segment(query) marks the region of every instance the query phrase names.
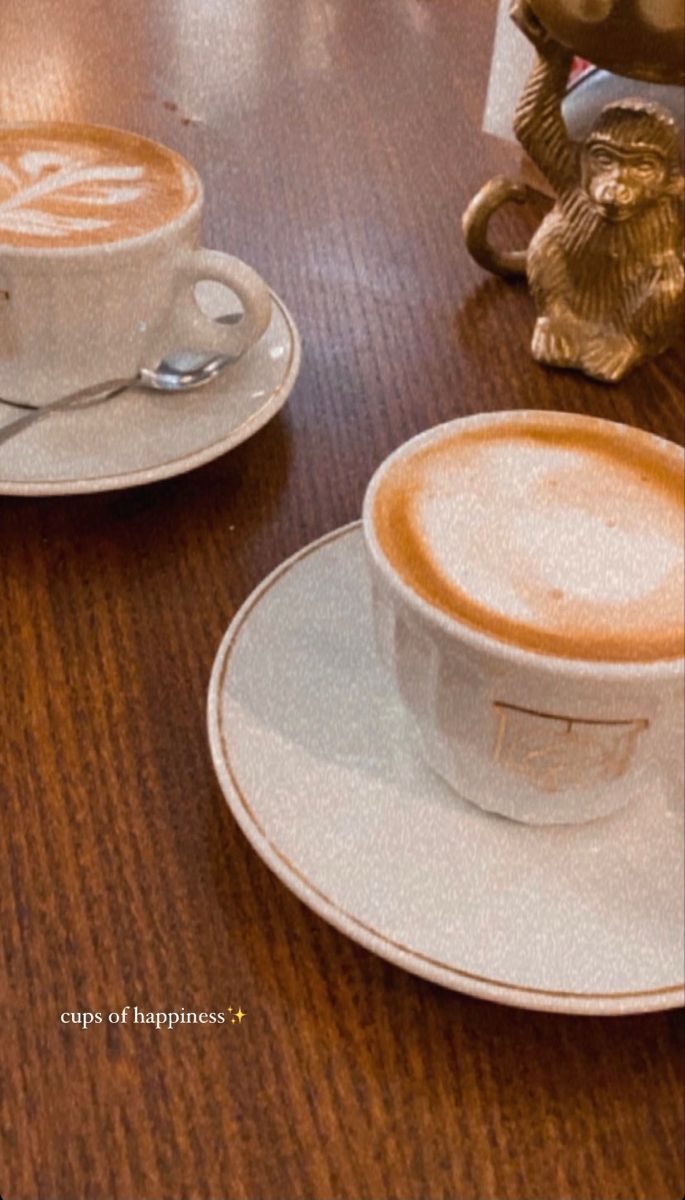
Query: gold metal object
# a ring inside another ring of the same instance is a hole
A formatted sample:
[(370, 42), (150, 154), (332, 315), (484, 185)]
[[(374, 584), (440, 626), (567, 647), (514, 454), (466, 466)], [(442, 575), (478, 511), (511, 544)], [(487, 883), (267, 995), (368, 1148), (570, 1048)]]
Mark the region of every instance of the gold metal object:
[(682, 0), (529, 0), (530, 6), (542, 25), (554, 39), (601, 68), (632, 78), (662, 83), (685, 83), (684, 45), (685, 27), (685, 11)]
[[(517, 137), (554, 189), (557, 200), (525, 251), (501, 252), (491, 245), (488, 235), (489, 218), (505, 201), (523, 202), (526, 189), (502, 177), (490, 181), (473, 200), (463, 218), (467, 248), (484, 268), (504, 276), (527, 275), (539, 314), (531, 347), (536, 360), (558, 367), (577, 368), (598, 379), (616, 382), (644, 358), (660, 353), (682, 334), (685, 274), (683, 267), (683, 195), (685, 190), (677, 126), (670, 112), (653, 102), (630, 98), (605, 106), (582, 144), (570, 138), (561, 111), (574, 51), (557, 40), (539, 18), (548, 19), (554, 33), (569, 38), (583, 22), (574, 12), (594, 13), (596, 31), (615, 14), (637, 15), (637, 0), (537, 0), (513, 0), (512, 17), (537, 48), (538, 59), (517, 108), (514, 125)], [(622, 61), (623, 69), (645, 77), (644, 55), (639, 57), (642, 23), (636, 20), (618, 47), (626, 57), (632, 44), (636, 58)], [(641, 14), (659, 10), (663, 22), (674, 7), (671, 0), (638, 0)], [(651, 63), (652, 78), (673, 78), (671, 64)]]
[(650, 725), (647, 719), (621, 720), (605, 720), (573, 718), (528, 710), (496, 700), (494, 706), (499, 718), (494, 754), (495, 759), (514, 773), (522, 776), (540, 790), (551, 794), (590, 784), (602, 785), (623, 777), (633, 759), (638, 738)]

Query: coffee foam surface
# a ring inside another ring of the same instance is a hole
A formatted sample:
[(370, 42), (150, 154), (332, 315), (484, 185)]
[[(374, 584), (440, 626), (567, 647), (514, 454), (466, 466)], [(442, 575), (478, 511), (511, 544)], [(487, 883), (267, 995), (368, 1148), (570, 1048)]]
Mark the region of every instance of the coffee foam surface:
[(407, 583), (430, 603), (488, 634), (529, 649), (574, 658), (630, 661), (677, 657), (683, 654), (685, 526), (683, 500), (683, 457), (678, 449), (621, 426), (607, 433), (605, 422), (597, 423), (591, 435), (541, 421), (539, 425), (500, 425), (449, 436), (392, 465), (375, 496), (374, 520), (380, 545)]
[(196, 175), (179, 155), (146, 139), (123, 131), (93, 126), (38, 123), (30, 126), (0, 128), (0, 245), (45, 248), (105, 244), (140, 236), (169, 223), (188, 208), (199, 192)]

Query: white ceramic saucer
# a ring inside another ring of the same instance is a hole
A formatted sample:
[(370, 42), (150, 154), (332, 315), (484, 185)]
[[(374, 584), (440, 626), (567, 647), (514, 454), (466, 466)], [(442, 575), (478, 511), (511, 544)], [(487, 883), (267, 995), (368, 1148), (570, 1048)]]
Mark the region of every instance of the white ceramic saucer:
[[(267, 331), (253, 348), (212, 383), (196, 391), (176, 396), (132, 389), (92, 409), (54, 413), (0, 447), (0, 494), (32, 496), (59, 495), (107, 491), (148, 483), (181, 474), (217, 458), (253, 435), (274, 416), (286, 401), (296, 379), (300, 362), (300, 339), (293, 321), (282, 301), (273, 294), (272, 321)], [(16, 418), (16, 410), (0, 405), (0, 427)]]
[(315, 912), (362, 945), (403, 968), (455, 990), (522, 1007), (577, 1014), (622, 1014), (677, 1007), (683, 1003), (683, 819), (655, 796), (605, 820), (572, 828), (522, 826), (483, 812), (460, 799), (422, 764), (410, 725), (375, 654), (361, 531), (357, 524), (327, 536), (286, 562), (255, 591), (232, 622), (217, 655), (209, 692), (209, 734), (215, 769), (231, 810), (255, 850), (283, 882)]

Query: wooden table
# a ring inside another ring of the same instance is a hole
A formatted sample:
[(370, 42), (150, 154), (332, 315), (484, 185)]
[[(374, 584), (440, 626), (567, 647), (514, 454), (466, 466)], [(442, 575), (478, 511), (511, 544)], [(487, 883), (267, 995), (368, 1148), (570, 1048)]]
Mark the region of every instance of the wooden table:
[[(197, 0), (5, 0), (0, 15), (2, 119), (82, 119), (130, 127), (176, 147), (196, 163), (208, 186), (206, 241), (247, 258), (291, 305), (305, 345), (302, 373), (287, 409), (252, 440), (213, 465), (156, 486), (88, 498), (0, 501), (2, 803), (0, 1191), (9, 1200), (669, 1200), (683, 1194), (682, 1024), (677, 1012), (618, 1019), (568, 1018), (509, 1009), (442, 990), (390, 966), (331, 929), (289, 894), (257, 859), (227, 811), (209, 761), (203, 706), (217, 643), (237, 607), (266, 573), (306, 542), (357, 516), (365, 484), (378, 461), (411, 434), (459, 414), (516, 407), (563, 408), (621, 420), (682, 440), (682, 359), (668, 355), (614, 389), (536, 367), (527, 354), (533, 310), (524, 290), (484, 276), (464, 252), (458, 219), (470, 196), (495, 171), (517, 169), (518, 154), (479, 133), (496, 7), (491, 0)], [(148, 1010), (243, 1008), (243, 1024), (219, 1029), (62, 1025), (60, 1012), (117, 1009), (134, 1002)], [(538, 218), (533, 211), (504, 217), (501, 237), (522, 245)]]

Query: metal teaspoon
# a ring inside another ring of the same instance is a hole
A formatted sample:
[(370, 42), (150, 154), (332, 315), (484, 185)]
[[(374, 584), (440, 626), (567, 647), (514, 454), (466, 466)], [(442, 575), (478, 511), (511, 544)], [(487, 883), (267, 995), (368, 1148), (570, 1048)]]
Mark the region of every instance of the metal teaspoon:
[[(227, 366), (236, 361), (233, 355), (215, 354), (189, 369), (182, 366), (183, 358), (175, 362), (173, 357), (162, 359), (155, 369), (142, 368), (138, 374), (131, 378), (110, 380), (64, 396), (46, 405), (31, 408), (26, 414), (0, 430), (0, 446), (21, 432), (52, 412), (72, 406), (87, 407), (91, 404), (112, 398), (132, 387), (155, 391), (179, 393), (202, 387), (217, 377)], [(12, 401), (2, 401), (17, 407), (28, 407)]]

